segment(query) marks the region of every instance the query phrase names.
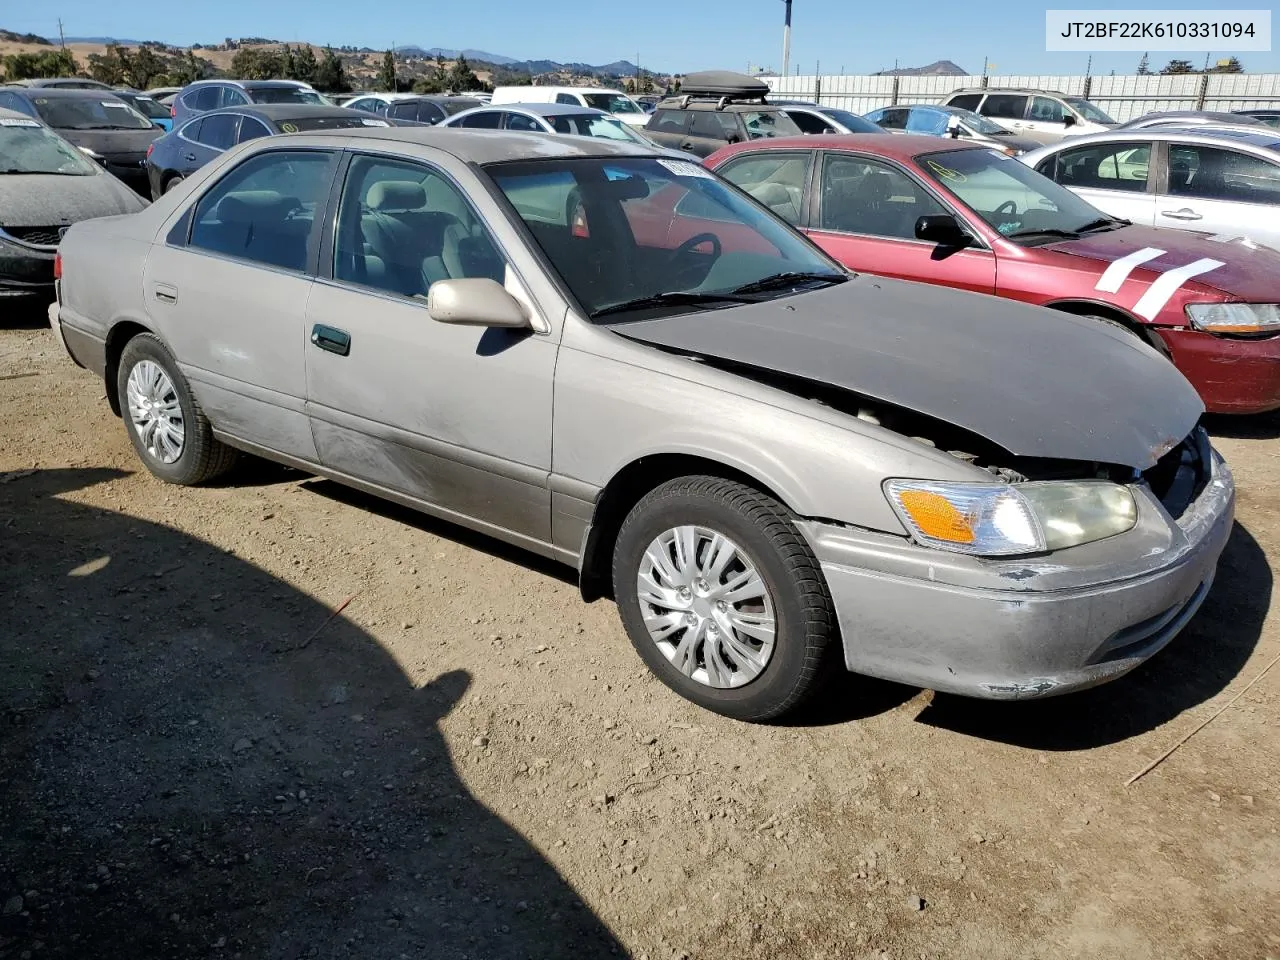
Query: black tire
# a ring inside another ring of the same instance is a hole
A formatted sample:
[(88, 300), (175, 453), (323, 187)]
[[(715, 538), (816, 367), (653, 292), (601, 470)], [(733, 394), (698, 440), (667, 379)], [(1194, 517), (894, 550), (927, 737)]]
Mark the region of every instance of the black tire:
[[(616, 600), (624, 627), (642, 660), (662, 682), (686, 698), (711, 711), (740, 720), (759, 722), (777, 719), (803, 705), (819, 691), (835, 665), (831, 661), (840, 648), (835, 610), (818, 562), (783, 504), (742, 483), (709, 476), (686, 476), (666, 482), (640, 500), (624, 521), (615, 545), (612, 573)], [(693, 680), (669, 661), (647, 629), (636, 580), (645, 551), (659, 534), (683, 525), (697, 525), (733, 539), (760, 573), (773, 602), (776, 626), (773, 654), (758, 676), (741, 686), (718, 688)]]
[(1148, 333), (1140, 328), (1136, 328), (1120, 320), (1111, 317), (1093, 314), (1077, 314), (1077, 315), (1106, 325), (1111, 329), (1128, 335), (1151, 347), (1167, 359), (1171, 360), (1167, 349), (1157, 335)]
[(182, 183), (185, 178), (179, 175), (175, 175), (167, 180), (164, 184), (162, 190), (162, 195), (166, 194)]
[[(150, 334), (139, 334), (130, 340), (123, 349), (117, 373), (116, 390), (126, 430), (138, 456), (153, 475), (166, 482), (181, 485), (197, 485), (223, 474), (233, 466), (239, 456), (237, 452), (214, 438), (211, 427), (174, 359), (158, 338)], [(128, 383), (131, 372), (143, 361), (150, 361), (160, 367), (169, 380), (181, 412), (184, 437), (181, 452), (174, 461), (167, 463), (148, 450), (130, 413), (128, 397)]]

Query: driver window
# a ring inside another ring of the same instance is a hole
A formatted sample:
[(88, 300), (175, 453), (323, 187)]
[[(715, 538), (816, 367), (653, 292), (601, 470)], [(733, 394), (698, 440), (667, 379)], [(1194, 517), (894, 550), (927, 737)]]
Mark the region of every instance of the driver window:
[(940, 111), (921, 109), (911, 109), (905, 129), (909, 132), (941, 136), (947, 132), (948, 115)]
[(328, 151), (274, 151), (255, 155), (231, 171), (198, 201), (188, 246), (283, 269), (301, 272), (306, 269), (308, 243), (317, 210), (329, 188), (333, 155)]
[(363, 156), (353, 160), (346, 177), (338, 213), (339, 228), (334, 251), (333, 278), (405, 297), (425, 298), (433, 282), (444, 279), (489, 278), (503, 283), (506, 265), (482, 222), (448, 179), (423, 165)]
[(1037, 122), (1062, 123), (1066, 122), (1067, 111), (1064, 105), (1057, 101), (1043, 96), (1036, 96), (1032, 98), (1029, 119)]
[(506, 129), (510, 130), (528, 132), (536, 132), (541, 130), (540, 126), (532, 119), (522, 114), (514, 113), (506, 113)]
[(946, 214), (947, 210), (918, 184), (901, 171), (881, 162), (848, 156), (828, 156), (823, 165), (821, 181), (822, 200), (820, 229), (890, 238), (915, 239), (915, 224), (918, 217)]

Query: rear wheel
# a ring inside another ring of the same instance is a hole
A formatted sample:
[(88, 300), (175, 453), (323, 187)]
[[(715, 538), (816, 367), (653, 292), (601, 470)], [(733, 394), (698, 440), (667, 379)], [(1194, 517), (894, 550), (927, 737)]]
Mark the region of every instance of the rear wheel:
[(150, 472), (166, 482), (183, 485), (199, 484), (226, 472), (237, 459), (237, 452), (215, 439), (210, 425), (173, 358), (158, 338), (150, 334), (139, 334), (127, 343), (121, 355), (116, 384), (119, 403), (130, 439), (139, 457)]
[(726, 716), (752, 721), (773, 720), (799, 707), (817, 692), (839, 642), (834, 609), (817, 560), (784, 506), (749, 486), (716, 477), (694, 476), (674, 479), (650, 492), (633, 509), (620, 529), (613, 560), (614, 589), (623, 623), (640, 657), (664, 683), (689, 700)]
[(182, 183), (184, 179), (181, 175), (176, 175), (167, 180), (161, 193), (166, 194)]

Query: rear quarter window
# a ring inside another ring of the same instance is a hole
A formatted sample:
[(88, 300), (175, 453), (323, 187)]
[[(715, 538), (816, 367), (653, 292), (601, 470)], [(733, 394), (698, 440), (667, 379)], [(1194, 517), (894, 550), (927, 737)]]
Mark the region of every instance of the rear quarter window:
[(690, 112), (678, 110), (656, 110), (646, 128), (659, 133), (683, 134), (689, 129)]

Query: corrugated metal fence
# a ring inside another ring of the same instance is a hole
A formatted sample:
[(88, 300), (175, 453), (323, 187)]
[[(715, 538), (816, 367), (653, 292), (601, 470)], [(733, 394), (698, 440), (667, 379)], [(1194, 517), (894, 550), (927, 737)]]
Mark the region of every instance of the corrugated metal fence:
[(1020, 87), (1049, 90), (1087, 98), (1119, 122), (1153, 111), (1195, 109), (1227, 111), (1259, 107), (1280, 107), (1280, 74), (1193, 74), (1189, 75), (1105, 76), (864, 76), (798, 76), (763, 78), (772, 88), (776, 97), (812, 100), (861, 113), (892, 104), (938, 103), (954, 90), (964, 87)]

